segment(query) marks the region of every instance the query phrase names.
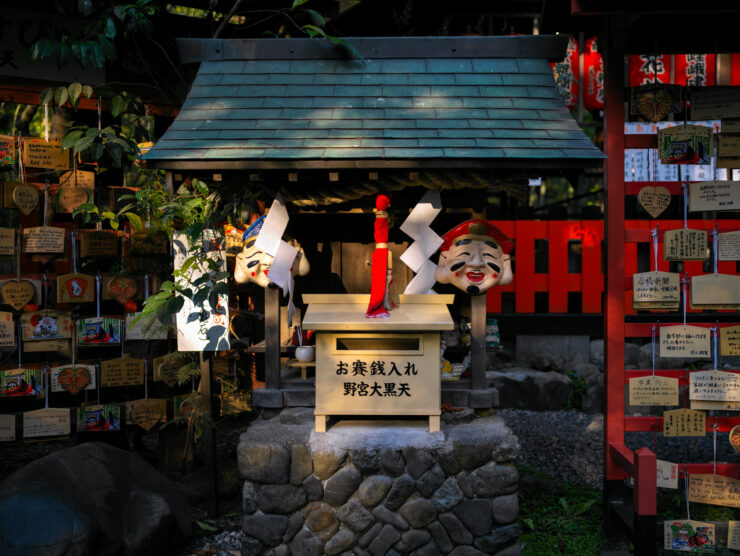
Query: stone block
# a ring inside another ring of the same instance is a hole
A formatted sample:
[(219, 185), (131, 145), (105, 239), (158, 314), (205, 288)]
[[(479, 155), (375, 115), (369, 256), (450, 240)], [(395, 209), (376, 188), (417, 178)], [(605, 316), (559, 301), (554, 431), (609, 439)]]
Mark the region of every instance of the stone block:
[(363, 474), (373, 474), (378, 472), (380, 468), (379, 456), (378, 451), (366, 449), (353, 449), (348, 451), (350, 460)]
[(357, 543), (357, 537), (352, 531), (342, 528), (326, 544), (324, 550), (327, 555), (331, 556), (339, 554), (352, 548)]
[(376, 507), (373, 511), (373, 516), (380, 522), (391, 525), (398, 530), (405, 531), (409, 529), (409, 524), (397, 513), (381, 505)]
[(310, 475), (303, 481), (302, 486), (306, 494), (307, 498), (309, 502), (318, 501), (323, 499), (324, 492), (323, 485), (319, 479), (312, 475)]
[(313, 469), (313, 463), (308, 449), (303, 444), (294, 444), (291, 448), (291, 457), (290, 480), (290, 484), (297, 486), (301, 485), (306, 477), (312, 473)]
[(443, 525), (453, 544), (456, 545), (467, 545), (473, 543), (473, 536), (457, 517), (453, 512), (446, 512), (438, 515), (439, 522)]
[(476, 409), (488, 409), (494, 407), (493, 400), (493, 396), (490, 390), (471, 390), (469, 396), (469, 407)]
[(297, 533), (289, 545), (291, 554), (297, 554), (303, 556), (321, 556), (324, 552), (324, 543), (314, 534), (310, 531), (303, 529)]
[(435, 460), (434, 455), (431, 450), (432, 449), (412, 446), (409, 446), (403, 450), (403, 455), (406, 462), (406, 469), (413, 479), (417, 479), (432, 466)]
[(456, 479), (459, 486), (465, 497), (470, 499), (474, 498), (475, 494), (473, 488), (473, 484), (472, 479), (468, 473), (463, 471), (457, 475)]
[(302, 488), (289, 485), (262, 485), (257, 487), (257, 501), (259, 509), (266, 514), (289, 514), (302, 507), (307, 503), (307, 498), (305, 493)]
[(312, 389), (288, 389), (282, 391), (283, 397), (283, 407), (296, 407), (311, 408), (315, 407), (315, 391)]
[(441, 398), (442, 404), (449, 403), (453, 407), (468, 407), (469, 403), (469, 390), (457, 389), (445, 389), (443, 388), (441, 392)]
[(515, 541), (519, 538), (520, 530), (518, 524), (512, 524), (497, 528), (488, 534), (475, 539), (474, 544), (477, 548), (488, 554), (493, 554)]
[(391, 485), (391, 481), (386, 475), (372, 475), (363, 480), (357, 491), (358, 500), (367, 508), (372, 508), (378, 505), (383, 499), (389, 490)]
[(403, 474), (395, 479), (385, 500), (384, 505), (391, 510), (397, 510), (408, 498), (416, 489), (415, 482), (409, 474)]
[(442, 553), (449, 553), (453, 548), (453, 544), (444, 526), (438, 521), (434, 521), (427, 526), (428, 529)]
[(597, 339), (590, 342), (589, 351), (589, 362), (599, 365), (603, 367), (604, 361), (604, 339)]
[(523, 366), (529, 366), (532, 361), (538, 357), (543, 356), (551, 358), (559, 358), (566, 361), (580, 360), (582, 362), (588, 362), (590, 354), (590, 342), (588, 336), (563, 335), (517, 335), (516, 340), (516, 351), (517, 363)]
[(488, 372), (488, 378), (500, 393), (500, 407), (540, 411), (564, 409), (566, 407), (571, 388), (570, 379), (565, 375), (554, 371), (546, 372), (519, 369), (507, 372)]
[(337, 510), (337, 515), (342, 523), (344, 525), (356, 533), (361, 533), (366, 530), (374, 523), (375, 519), (371, 513), (361, 504), (356, 500), (352, 499)]
[(425, 497), (429, 497), (444, 483), (446, 476), (439, 465), (435, 464), (417, 480), (416, 485), (417, 490)]
[(338, 506), (345, 503), (356, 490), (362, 479), (360, 472), (353, 466), (347, 465), (338, 471), (327, 480), (324, 485), (324, 500), (329, 504), (333, 506)]
[(314, 473), (318, 479), (325, 480), (332, 476), (335, 472), (342, 464), (347, 456), (346, 451), (342, 450), (321, 450), (313, 452), (313, 463)]
[[(497, 552), (496, 552), (494, 556), (522, 556), (522, 550), (521, 545), (518, 541), (513, 544), (508, 546)], [(608, 552), (602, 552), (605, 556)]]
[(281, 544), (271, 549), (265, 553), (265, 556), (290, 556), (289, 548), (285, 544)]
[(438, 451), (437, 454), (438, 463), (445, 473), (450, 476), (455, 475), (461, 471), (461, 467), (459, 463), (456, 459), (451, 451)]
[(504, 494), (512, 493), (516, 491), (518, 479), (518, 473), (514, 464), (505, 464), (489, 463), (471, 473), (472, 484), (475, 494), (480, 497), (488, 498)]
[(243, 512), (249, 514), (254, 513), (257, 509), (257, 497), (255, 485), (250, 481), (245, 481), (243, 486), (242, 497), (242, 504)]
[(243, 520), (243, 531), (248, 535), (257, 539), (262, 543), (268, 546), (276, 546), (281, 543), (287, 527), (288, 520), (287, 516), (281, 515), (273, 515), (257, 512), (257, 513), (245, 516)]
[(293, 538), (298, 531), (302, 528), (304, 521), (304, 516), (302, 511), (297, 511), (289, 516), (287, 527), (283, 537), (283, 543), (289, 543)]
[(392, 448), (383, 448), (380, 452), (379, 458), (382, 469), (391, 477), (396, 477), (402, 474), (405, 469), (405, 461), (400, 451)]
[(314, 421), (314, 412), (313, 408), (301, 407), (287, 407), (281, 411), (279, 415), (279, 420), (281, 424), (290, 425), (313, 423)]
[(240, 473), (242, 477), (257, 483), (284, 484), (289, 482), (290, 476), (290, 454), (287, 449), (279, 445), (257, 444), (252, 444), (242, 441), (237, 448), (237, 457)]
[(518, 497), (516, 493), (497, 497), (492, 500), (492, 505), (491, 507), (493, 520), (497, 524), (508, 524), (517, 520), (519, 513)]
[(306, 527), (311, 531), (316, 534), (319, 539), (325, 541), (332, 537), (339, 529), (340, 524), (339, 520), (331, 506), (322, 502), (310, 502), (303, 510)]
[(455, 477), (448, 477), (432, 496), (432, 501), (438, 511), (447, 511), (462, 501), (464, 495)]
[(457, 546), (454, 550), (450, 552), (448, 556), (486, 556), (486, 553), (482, 552), (479, 550), (471, 546)]
[(283, 407), (283, 394), (281, 390), (255, 389), (252, 395), (252, 402), (255, 408), (269, 408), (278, 409)]
[(375, 539), (382, 528), (383, 524), (379, 523), (375, 523), (372, 527), (359, 538), (358, 542), (358, 546), (362, 547), (366, 547)]
[(475, 536), (485, 535), (491, 532), (493, 522), (491, 512), (491, 501), (486, 499), (476, 499), (472, 500), (464, 500), (452, 509), (454, 513), (471, 533)]
[(418, 549), (411, 552), (409, 556), (437, 556), (441, 553), (439, 547), (435, 541), (431, 540), (426, 544)]
[(400, 533), (391, 526), (389, 525), (384, 525), (377, 535), (374, 540), (372, 540), (368, 546), (368, 550), (375, 556), (385, 556), (389, 550), (401, 537)]
[(418, 497), (409, 499), (399, 510), (399, 514), (414, 528), (421, 528), (426, 526), (430, 523), (435, 520), (437, 513), (432, 502), (427, 499)]
[(412, 529), (402, 534), (400, 542), (393, 547), (402, 553), (407, 553), (427, 544), (431, 539), (430, 533), (424, 530)]
[(253, 537), (245, 536), (242, 541), (241, 548), (241, 554), (244, 556), (261, 556), (265, 554), (267, 547), (257, 539)]

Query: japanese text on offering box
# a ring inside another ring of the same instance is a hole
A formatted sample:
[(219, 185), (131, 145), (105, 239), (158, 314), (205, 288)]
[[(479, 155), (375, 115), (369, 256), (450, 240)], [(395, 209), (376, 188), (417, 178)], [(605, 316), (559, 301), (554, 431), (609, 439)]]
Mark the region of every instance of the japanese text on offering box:
[(720, 475), (708, 474), (696, 474), (690, 475), (689, 486), (689, 500), (693, 502), (733, 507), (740, 507), (740, 480)]
[(664, 260), (669, 261), (696, 260), (705, 260), (708, 258), (707, 243), (707, 232), (703, 230), (683, 229), (669, 230), (664, 233)]
[(660, 357), (710, 357), (711, 343), (709, 329), (695, 326), (680, 326), (671, 326), (661, 327), (660, 332)]
[(62, 436), (70, 434), (70, 410), (67, 408), (47, 408), (23, 413), (23, 434), (24, 438), (42, 437), (51, 436)]
[(125, 357), (101, 362), (101, 386), (106, 387), (117, 386), (138, 385), (143, 384), (144, 380), (145, 360), (131, 357)]
[(23, 238), (24, 252), (33, 253), (64, 253), (65, 228), (61, 228), (46, 226), (41, 227), (27, 228), (23, 230)]
[(706, 432), (705, 423), (706, 425), (706, 416), (705, 412), (686, 409), (680, 409), (663, 412), (663, 433), (665, 437), (678, 436), (705, 436)]
[(740, 375), (730, 372), (715, 370), (708, 371), (693, 371), (690, 375), (690, 399), (695, 400), (734, 401), (740, 401)]
[(675, 273), (660, 272), (649, 272), (633, 274), (633, 304), (635, 308), (678, 308), (680, 301), (679, 274)]
[(678, 379), (669, 377), (653, 376), (643, 376), (629, 379), (629, 404), (637, 406), (649, 406), (653, 405), (666, 406), (678, 406)]
[(341, 360), (337, 362), (336, 374), (346, 378), (343, 383), (343, 395), (353, 397), (412, 397), (412, 388), (408, 380), (404, 382), (404, 377), (416, 376), (418, 372), (414, 363), (406, 361), (401, 362), (380, 360), (373, 360), (369, 361), (359, 359), (352, 361)]

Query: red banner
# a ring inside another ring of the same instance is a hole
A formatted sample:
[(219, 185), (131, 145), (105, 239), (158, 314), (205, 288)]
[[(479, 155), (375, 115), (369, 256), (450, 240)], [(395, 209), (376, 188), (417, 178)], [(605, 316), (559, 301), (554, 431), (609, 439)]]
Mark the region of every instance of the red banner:
[(646, 84), (657, 83), (670, 84), (670, 66), (671, 60), (670, 56), (664, 55), (629, 55), (629, 64), (630, 86), (635, 87)]
[(675, 64), (674, 79), (673, 83), (684, 86), (712, 86), (716, 85), (716, 66), (714, 54), (687, 54), (683, 55), (675, 55)]
[(553, 70), (555, 80), (561, 95), (569, 109), (573, 109), (577, 106), (579, 90), (577, 75), (579, 66), (579, 54), (578, 43), (571, 35), (566, 55), (562, 62), (550, 64)]

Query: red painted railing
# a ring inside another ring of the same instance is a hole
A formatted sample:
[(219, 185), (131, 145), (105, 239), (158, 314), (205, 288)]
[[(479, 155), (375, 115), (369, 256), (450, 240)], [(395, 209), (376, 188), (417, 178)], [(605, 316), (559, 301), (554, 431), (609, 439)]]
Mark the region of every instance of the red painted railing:
[[(548, 313), (568, 313), (568, 293), (579, 292), (582, 300), (581, 313), (602, 313), (603, 274), (602, 269), (602, 243), (604, 235), (603, 220), (560, 220), (542, 221), (528, 220), (510, 221), (490, 221), (515, 241), (515, 278), (511, 285), (493, 288), (487, 292), (487, 312), (502, 313), (502, 293), (514, 292), (515, 313), (535, 313), (535, 293), (548, 292)], [(535, 240), (547, 240), (547, 272), (535, 272)], [(573, 240), (581, 243), (581, 273), (568, 273), (570, 244)]]

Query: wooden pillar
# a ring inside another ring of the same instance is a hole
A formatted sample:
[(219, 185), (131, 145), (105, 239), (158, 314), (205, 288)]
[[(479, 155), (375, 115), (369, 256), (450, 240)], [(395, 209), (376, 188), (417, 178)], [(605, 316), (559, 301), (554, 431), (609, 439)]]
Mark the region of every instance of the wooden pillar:
[(279, 287), (270, 285), (265, 290), (265, 388), (268, 390), (280, 390), (280, 291)]
[(624, 315), (624, 248), (625, 232), (624, 228), (625, 208), (624, 175), (624, 42), (623, 19), (616, 17), (605, 18), (604, 31), (598, 42), (603, 51), (605, 82), (605, 152), (609, 158), (605, 161), (605, 186), (606, 192), (605, 237), (607, 248), (607, 257), (605, 274), (606, 284), (606, 299), (604, 315), (605, 370), (605, 478), (606, 482), (618, 480), (624, 477), (624, 473), (610, 456), (609, 443), (624, 441)]
[(211, 369), (211, 359), (205, 359), (201, 351), (200, 356), (201, 390), (203, 402), (203, 408), (204, 418), (202, 422), (206, 469), (206, 480), (207, 492), (206, 505), (208, 518), (214, 518), (218, 516), (218, 473), (216, 463), (216, 449), (215, 436), (213, 428), (212, 376)]
[(471, 296), (471, 388), (475, 390), (482, 390), (487, 388), (486, 371), (486, 345), (485, 341), (486, 333), (486, 294)]

